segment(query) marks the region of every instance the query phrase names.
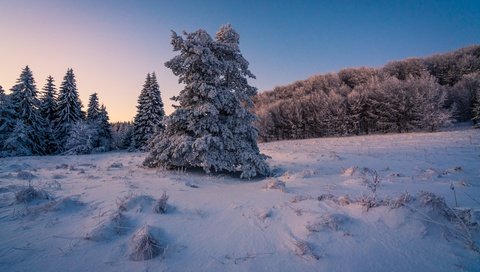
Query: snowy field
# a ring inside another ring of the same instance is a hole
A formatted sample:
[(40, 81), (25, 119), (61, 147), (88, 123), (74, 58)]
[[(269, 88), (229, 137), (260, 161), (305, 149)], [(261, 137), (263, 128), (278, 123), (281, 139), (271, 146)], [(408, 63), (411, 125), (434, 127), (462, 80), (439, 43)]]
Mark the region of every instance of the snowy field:
[[(480, 271), (480, 130), (464, 129), (456, 131), (287, 141), (259, 144), (262, 152), (272, 157), (268, 161), (274, 171), (274, 177), (260, 180), (243, 181), (223, 174), (210, 176), (194, 171), (182, 172), (143, 168), (141, 164), (145, 154), (121, 152), (80, 156), (22, 157), (0, 159), (0, 271)], [(159, 200), (164, 192), (169, 196), (164, 214)], [(150, 256), (154, 259), (142, 260)]]

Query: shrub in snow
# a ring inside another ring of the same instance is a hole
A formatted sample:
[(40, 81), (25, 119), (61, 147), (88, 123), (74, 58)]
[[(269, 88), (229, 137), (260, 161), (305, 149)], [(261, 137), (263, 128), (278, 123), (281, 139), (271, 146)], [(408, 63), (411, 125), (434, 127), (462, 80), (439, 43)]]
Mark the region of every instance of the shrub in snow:
[(309, 260), (318, 260), (321, 258), (317, 254), (316, 255), (312, 249), (312, 246), (307, 242), (306, 241), (298, 240), (294, 239), (296, 240), (293, 240), (294, 251), (296, 255), (306, 259)]
[(164, 191), (161, 197), (158, 199), (156, 201), (153, 208), (154, 212), (162, 214), (166, 213), (167, 209), (167, 202), (169, 197), (166, 193), (165, 191)]
[(357, 171), (358, 167), (356, 166), (351, 166), (353, 167), (343, 168), (342, 169), (342, 175), (347, 176), (353, 176), (356, 171)]
[(21, 171), (17, 173), (17, 178), (22, 180), (26, 180), (29, 181), (36, 177), (36, 176), (31, 173), (32, 172), (25, 171)]
[(285, 182), (282, 181), (277, 179), (269, 179), (269, 181), (261, 188), (266, 189), (275, 189), (279, 190), (283, 192), (286, 192), (286, 189)]
[(301, 195), (295, 195), (291, 200), (290, 198), (290, 202), (295, 203), (301, 202), (309, 199), (313, 199), (312, 198), (311, 196)]
[(444, 198), (433, 193), (432, 192), (420, 191), (417, 196), (421, 206), (428, 209), (433, 212), (443, 216), (448, 219), (451, 219), (455, 217), (455, 216), (452, 211), (445, 202)]
[(187, 168), (201, 167), (207, 173), (214, 171), (241, 172), (240, 178), (251, 178), (257, 176), (265, 176), (270, 174), (270, 170), (265, 161), (267, 157), (260, 153), (256, 142), (257, 131), (253, 124), (255, 117), (250, 111), (253, 106), (252, 98), (256, 93), (256, 88), (249, 85), (247, 78), (255, 78), (248, 68), (248, 62), (243, 58), (239, 48), (239, 35), (228, 25), (222, 27), (218, 32), (215, 40), (204, 30), (198, 30), (192, 33), (184, 33), (185, 38), (180, 36), (173, 31), (171, 45), (179, 54), (165, 64), (167, 65), (185, 86), (178, 96), (173, 99), (179, 103), (175, 111), (165, 121), (165, 130), (157, 135), (152, 141), (150, 148), (150, 152), (143, 164), (148, 167)]
[(37, 189), (36, 189), (32, 186), (27, 186), (19, 191), (15, 194), (15, 198), (17, 203), (28, 203), (34, 200), (39, 199), (51, 199), (50, 195), (45, 191)]
[(405, 192), (395, 199), (391, 200), (388, 202), (389, 206), (393, 209), (398, 209), (396, 208), (404, 207), (405, 205), (410, 203), (414, 201), (416, 199), (407, 192)]
[(328, 200), (332, 200), (336, 197), (334, 195), (327, 193), (328, 194), (323, 194), (318, 197), (317, 200), (320, 201)]
[(338, 214), (324, 214), (312, 222), (308, 222), (305, 227), (308, 231), (313, 232), (318, 232), (328, 230), (337, 231), (341, 229), (341, 225), (348, 219), (344, 215)]
[(152, 233), (152, 229), (147, 225), (137, 230), (131, 239), (130, 244), (130, 250), (131, 252), (129, 256), (130, 260), (137, 261), (149, 260), (161, 254), (165, 251), (165, 247), (161, 246), (159, 242)]
[(85, 239), (95, 241), (109, 240), (113, 238), (117, 235), (125, 234), (128, 229), (129, 229), (128, 218), (119, 211), (115, 211), (117, 212), (112, 213), (105, 219), (100, 222), (90, 231), (85, 235)]
[(350, 204), (352, 201), (348, 195), (346, 195), (338, 197), (337, 201), (337, 205), (338, 204), (342, 206), (345, 206)]
[(109, 167), (110, 168), (123, 168), (123, 164), (120, 162), (116, 162), (112, 163)]

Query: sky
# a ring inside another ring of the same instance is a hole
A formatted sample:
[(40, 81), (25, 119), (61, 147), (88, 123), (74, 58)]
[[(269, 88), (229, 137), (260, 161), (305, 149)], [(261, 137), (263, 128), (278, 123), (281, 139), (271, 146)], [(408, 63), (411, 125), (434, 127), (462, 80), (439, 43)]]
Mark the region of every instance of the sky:
[(182, 88), (177, 79), (163, 64), (174, 56), (170, 42), (171, 30), (191, 32), (201, 28), (207, 30), (213, 37), (221, 25), (229, 23), (240, 33), (240, 48), (257, 79), (250, 81), (260, 92), (317, 74), (335, 72), (344, 68), (365, 66), (380, 67), (390, 61), (411, 57), (422, 57), (480, 43), (480, 1), (406, 1), (364, 1), (252, 0), (195, 1), (167, 0), (150, 1), (144, 0), (0, 0), (0, 85), (7, 90), (13, 86), (22, 69), (27, 65), (32, 69), (38, 89), (42, 89), (48, 75), (52, 75), (59, 87), (68, 68), (73, 68), (82, 102), (86, 107), (90, 93), (97, 92), (101, 103), (106, 105), (111, 121), (132, 121), (136, 111), (136, 103), (147, 73), (156, 72), (159, 82), (166, 113), (173, 112), (171, 97), (177, 95)]

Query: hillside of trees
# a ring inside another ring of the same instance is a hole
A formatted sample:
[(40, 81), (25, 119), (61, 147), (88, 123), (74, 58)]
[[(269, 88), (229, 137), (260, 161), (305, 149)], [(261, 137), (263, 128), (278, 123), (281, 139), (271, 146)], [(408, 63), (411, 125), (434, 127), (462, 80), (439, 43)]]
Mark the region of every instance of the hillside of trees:
[(344, 69), (336, 73), (317, 75), (257, 95), (254, 100), (260, 141), (265, 141), (332, 136), (357, 135), (375, 133), (421, 131), (434, 131), (453, 122), (472, 120), (474, 125), (479, 121), (480, 87), (480, 46), (475, 45), (444, 54), (439, 54), (424, 58), (412, 58), (391, 62), (380, 68), (371, 68), (365, 67)]

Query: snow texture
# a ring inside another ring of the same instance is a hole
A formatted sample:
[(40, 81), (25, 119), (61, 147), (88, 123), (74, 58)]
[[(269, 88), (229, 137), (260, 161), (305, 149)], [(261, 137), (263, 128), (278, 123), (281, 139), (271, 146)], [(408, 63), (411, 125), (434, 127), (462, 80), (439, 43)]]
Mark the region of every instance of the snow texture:
[[(272, 157), (270, 161), (275, 178), (244, 182), (228, 175), (209, 175), (196, 171), (171, 171), (141, 167), (145, 154), (136, 152), (116, 152), (77, 156), (17, 157), (0, 158), (0, 271), (59, 271), (382, 271), (476, 271), (480, 265), (479, 251), (480, 235), (480, 174), (478, 166), (480, 151), (480, 130), (461, 128), (455, 131), (329, 138), (276, 142), (258, 145), (263, 152)], [(168, 193), (167, 213), (158, 214), (156, 206), (164, 191)], [(273, 180), (282, 181), (288, 189), (284, 192), (263, 188)], [(380, 180), (374, 194), (366, 179), (372, 180), (373, 169)], [(371, 170), (365, 177), (364, 169)]]

